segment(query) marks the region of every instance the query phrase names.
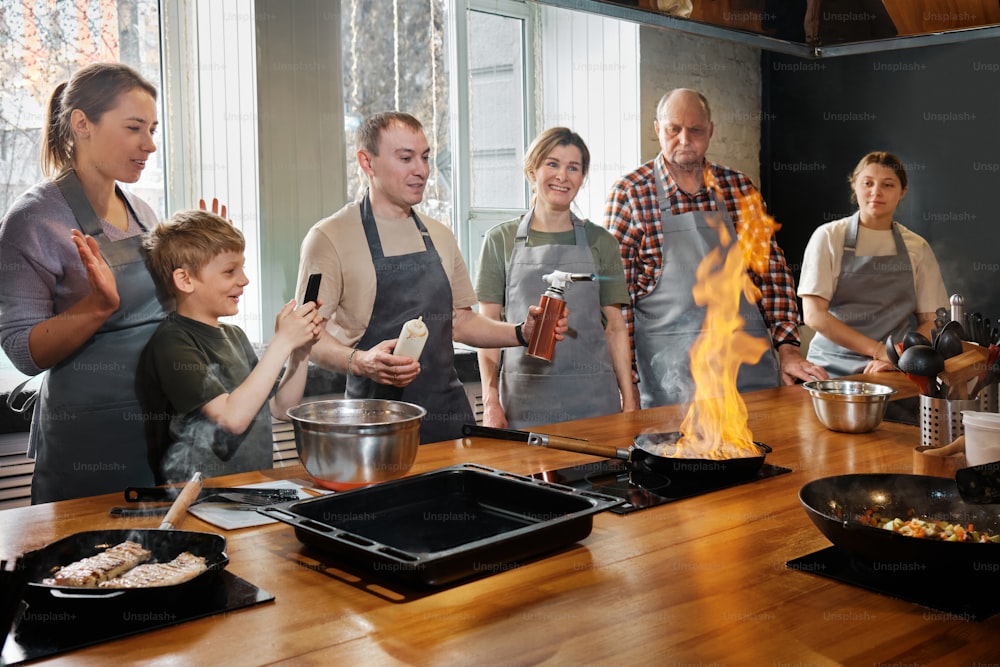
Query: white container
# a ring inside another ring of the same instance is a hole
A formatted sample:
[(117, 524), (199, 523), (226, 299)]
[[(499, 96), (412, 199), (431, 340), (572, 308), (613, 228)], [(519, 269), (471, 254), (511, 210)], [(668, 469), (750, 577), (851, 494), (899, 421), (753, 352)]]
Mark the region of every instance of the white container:
[(965, 437), (966, 460), (970, 466), (1000, 461), (1000, 417), (994, 413), (986, 413), (970, 411), (963, 411), (963, 422)]
[(406, 356), (418, 361), (428, 337), (428, 330), (421, 318), (407, 321), (402, 328), (395, 347), (393, 354), (397, 356)]

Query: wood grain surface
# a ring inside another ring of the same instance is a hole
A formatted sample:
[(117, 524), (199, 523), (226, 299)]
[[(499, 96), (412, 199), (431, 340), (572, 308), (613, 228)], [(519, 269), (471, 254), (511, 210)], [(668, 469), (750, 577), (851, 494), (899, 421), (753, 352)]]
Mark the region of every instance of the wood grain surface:
[[(367, 577), (303, 546), (284, 523), (226, 532), (232, 572), (277, 596), (274, 602), (80, 650), (48, 661), (69, 664), (151, 663), (197, 665), (259, 664), (470, 665), (579, 665), (968, 664), (996, 663), (1000, 616), (976, 623), (784, 567), (787, 561), (830, 545), (803, 512), (796, 495), (803, 484), (818, 477), (855, 472), (911, 473), (913, 448), (920, 444), (918, 427), (885, 422), (872, 433), (849, 435), (828, 431), (817, 421), (807, 392), (797, 385), (747, 394), (753, 438), (774, 448), (766, 461), (793, 469), (792, 473), (621, 516), (606, 512), (595, 516), (592, 535), (575, 546), (462, 584), (431, 591), (406, 590)], [(105, 527), (155, 527), (159, 519), (111, 519), (107, 510), (122, 497), (109, 495), (0, 512), (0, 558), (10, 558), (74, 532)], [(598, 460), (590, 456), (486, 438), (471, 438), (422, 446), (412, 473), (472, 461), (515, 473), (527, 474)], [(668, 407), (550, 426), (540, 431), (626, 447), (639, 432), (676, 430), (683, 415), (678, 408)], [(292, 467), (209, 480), (205, 486), (242, 484), (305, 476), (302, 468)], [(903, 396), (914, 393), (906, 378), (894, 372), (872, 379), (901, 387)], [(217, 532), (190, 515), (183, 529)]]

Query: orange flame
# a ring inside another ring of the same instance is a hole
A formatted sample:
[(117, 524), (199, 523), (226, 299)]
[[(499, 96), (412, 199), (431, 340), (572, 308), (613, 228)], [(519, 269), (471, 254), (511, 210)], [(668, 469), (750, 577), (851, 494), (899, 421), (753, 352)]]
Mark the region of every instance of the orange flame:
[(761, 274), (766, 271), (770, 255), (770, 238), (780, 226), (766, 212), (761, 195), (755, 191), (749, 196), (740, 196), (739, 235), (735, 244), (726, 226), (714, 217), (713, 227), (718, 231), (720, 244), (703, 259), (696, 272), (696, 282), (693, 292), (695, 302), (706, 308), (703, 331), (690, 349), (691, 371), (695, 387), (694, 398), (680, 427), (683, 436), (677, 443), (673, 456), (719, 459), (759, 456), (761, 451), (753, 444), (753, 436), (747, 424), (746, 406), (737, 389), (737, 376), (741, 363), (757, 363), (768, 348), (768, 342), (743, 331), (744, 320), (739, 313), (740, 296), (744, 294), (750, 303), (756, 303), (761, 294), (747, 272), (748, 267)]

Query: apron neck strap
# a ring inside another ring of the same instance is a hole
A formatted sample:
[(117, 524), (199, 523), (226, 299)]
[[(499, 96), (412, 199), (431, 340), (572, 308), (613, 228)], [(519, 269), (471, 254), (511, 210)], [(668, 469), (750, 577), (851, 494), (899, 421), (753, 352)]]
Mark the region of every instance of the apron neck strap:
[[(89, 236), (99, 239), (104, 236), (103, 226), (86, 195), (82, 184), (74, 169), (66, 169), (53, 180), (60, 190), (82, 231)], [(115, 192), (123, 202), (128, 213), (145, 232), (145, 227), (133, 208), (126, 195), (115, 184)]]
[[(530, 222), (535, 208), (532, 208), (523, 216), (518, 226), (515, 236), (515, 245), (525, 245), (530, 229)], [(584, 221), (581, 220), (570, 210), (570, 216), (574, 232), (575, 244), (579, 246), (588, 246)]]
[[(370, 201), (370, 191), (366, 190), (365, 194), (359, 204), (361, 221), (371, 253), (373, 258), (384, 258), (384, 253)], [(411, 206), (410, 216), (413, 220), (424, 241), (425, 250), (430, 250), (432, 243), (429, 232), (415, 211)]]

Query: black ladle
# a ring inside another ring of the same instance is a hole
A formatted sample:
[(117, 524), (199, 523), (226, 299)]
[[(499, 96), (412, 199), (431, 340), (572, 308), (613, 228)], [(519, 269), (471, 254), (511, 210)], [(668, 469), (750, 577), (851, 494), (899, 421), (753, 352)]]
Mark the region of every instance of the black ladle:
[(889, 334), (886, 340), (886, 353), (889, 360), (898, 370), (899, 367), (899, 360), (900, 356), (895, 344)]
[(904, 351), (910, 347), (916, 345), (921, 345), (930, 347), (932, 344), (930, 340), (925, 336), (915, 331), (908, 331), (904, 336), (902, 342), (903, 349)]
[(944, 358), (939, 352), (929, 345), (911, 345), (900, 354), (898, 367), (920, 388), (922, 394), (934, 397), (937, 393), (937, 385), (936, 376), (944, 370)]
[(948, 359), (961, 354), (964, 350), (963, 346), (964, 334), (962, 327), (957, 321), (951, 321), (945, 326), (937, 336), (932, 347), (941, 354), (944, 359)]

